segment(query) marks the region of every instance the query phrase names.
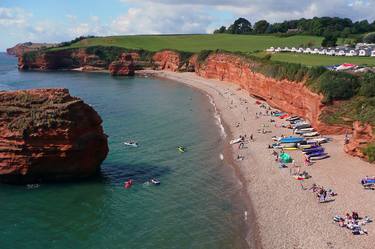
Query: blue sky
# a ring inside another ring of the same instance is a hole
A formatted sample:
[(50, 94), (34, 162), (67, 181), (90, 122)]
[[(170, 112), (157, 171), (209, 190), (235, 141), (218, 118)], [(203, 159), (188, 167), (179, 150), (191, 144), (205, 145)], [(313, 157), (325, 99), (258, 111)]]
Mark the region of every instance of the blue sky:
[(375, 0), (256, 0), (191, 0), (187, 1), (171, 0), (103, 0), (99, 1), (91, 0), (0, 0), (0, 52), (17, 43), (29, 41), (36, 42), (59, 42), (69, 40), (81, 35), (107, 35), (140, 34), (183, 33), (206, 33), (211, 32), (217, 27), (230, 24), (236, 18), (242, 16), (253, 22), (260, 19), (266, 19), (272, 22), (302, 17), (309, 18), (316, 16), (332, 16), (349, 17), (355, 20), (366, 19), (373, 21), (375, 17)]

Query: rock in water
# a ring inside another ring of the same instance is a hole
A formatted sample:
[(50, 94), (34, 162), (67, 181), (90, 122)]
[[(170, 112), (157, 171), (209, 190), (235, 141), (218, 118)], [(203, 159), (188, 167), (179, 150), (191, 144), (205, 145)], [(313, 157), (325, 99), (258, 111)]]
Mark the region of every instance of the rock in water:
[(119, 60), (112, 62), (109, 66), (109, 70), (111, 75), (122, 76), (133, 76), (135, 73), (135, 67), (132, 56), (131, 54), (124, 53), (120, 56)]
[(24, 90), (8, 92), (0, 92), (0, 182), (19, 184), (48, 181), (63, 181), (79, 179), (95, 175), (99, 171), (102, 161), (107, 157), (108, 149), (107, 136), (103, 133), (102, 120), (95, 110), (78, 98), (70, 96), (68, 89), (37, 89), (33, 90)]

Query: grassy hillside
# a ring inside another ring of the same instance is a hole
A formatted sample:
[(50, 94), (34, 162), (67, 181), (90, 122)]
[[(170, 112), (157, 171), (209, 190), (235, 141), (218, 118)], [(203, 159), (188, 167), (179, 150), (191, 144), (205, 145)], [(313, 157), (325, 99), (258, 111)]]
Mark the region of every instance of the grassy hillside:
[(142, 49), (150, 51), (158, 51), (164, 49), (171, 49), (189, 52), (199, 52), (202, 50), (213, 50), (220, 49), (228, 51), (232, 51), (251, 52), (263, 50), (272, 46), (290, 47), (310, 44), (319, 47), (323, 38), (314, 36), (299, 36), (281, 37), (266, 35), (237, 35), (221, 34), (219, 35), (146, 35), (124, 36), (116, 36), (93, 38), (85, 39), (66, 47), (56, 49), (89, 47), (92, 46), (113, 46), (131, 49)]
[[(336, 56), (314, 55), (305, 54), (287, 53), (278, 53), (272, 55), (272, 61), (280, 61), (292, 63), (298, 63), (310, 66), (320, 66), (333, 65), (345, 63), (351, 63), (359, 65), (364, 65), (375, 66), (375, 57), (354, 57)], [(261, 56), (265, 56), (265, 53), (258, 53), (257, 55)]]
[[(270, 35), (238, 35), (222, 34), (212, 35), (208, 34), (206, 35), (145, 35), (123, 36), (115, 36), (90, 38), (79, 41), (68, 46), (51, 49), (58, 50), (70, 48), (84, 48), (98, 46), (110, 46), (131, 49), (143, 49), (149, 51), (159, 51), (165, 49), (170, 49), (189, 52), (199, 52), (203, 50), (213, 50), (220, 49), (226, 51), (252, 53), (262, 51), (272, 46), (279, 47), (320, 46), (323, 37), (298, 35), (286, 37), (282, 37)], [(330, 65), (348, 62), (349, 63), (375, 65), (375, 58), (361, 58), (355, 57), (351, 58), (345, 57), (333, 57), (313, 55), (306, 55), (284, 54), (275, 54), (271, 60), (299, 63), (310, 66), (321, 65)], [(345, 40), (339, 39), (338, 43), (342, 44)], [(261, 52), (257, 56), (262, 56), (265, 54)]]

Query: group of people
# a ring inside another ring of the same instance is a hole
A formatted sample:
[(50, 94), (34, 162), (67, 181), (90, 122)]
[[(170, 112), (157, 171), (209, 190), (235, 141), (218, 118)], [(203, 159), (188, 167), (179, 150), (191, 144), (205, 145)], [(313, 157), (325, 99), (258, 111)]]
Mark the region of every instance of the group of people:
[(316, 196), (318, 199), (320, 203), (326, 202), (328, 201), (332, 201), (334, 200), (330, 197), (333, 197), (337, 195), (338, 194), (331, 189), (326, 189), (322, 186), (318, 186), (315, 182), (309, 190), (316, 194)]
[(334, 217), (334, 221), (337, 222), (340, 227), (345, 227), (351, 230), (353, 235), (361, 235), (368, 234), (367, 230), (362, 228), (362, 226), (372, 222), (372, 221), (369, 217), (365, 216), (364, 218), (361, 218), (358, 213), (353, 211), (351, 215), (348, 213), (343, 217), (337, 215)]

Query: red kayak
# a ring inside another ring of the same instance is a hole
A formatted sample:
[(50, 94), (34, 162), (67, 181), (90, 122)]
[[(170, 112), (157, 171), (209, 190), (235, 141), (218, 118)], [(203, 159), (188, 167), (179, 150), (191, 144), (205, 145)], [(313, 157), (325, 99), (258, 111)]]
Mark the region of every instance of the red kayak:
[(133, 183), (132, 179), (129, 180), (124, 183), (124, 187), (125, 189), (129, 189), (132, 185)]

